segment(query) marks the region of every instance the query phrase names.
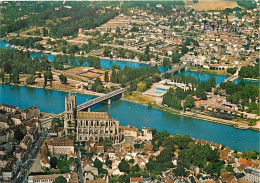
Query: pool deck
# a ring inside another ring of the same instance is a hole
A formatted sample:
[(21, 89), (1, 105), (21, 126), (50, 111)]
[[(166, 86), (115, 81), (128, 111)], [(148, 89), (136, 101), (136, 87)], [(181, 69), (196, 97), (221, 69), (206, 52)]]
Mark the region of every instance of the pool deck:
[(156, 83), (152, 85), (151, 89), (150, 89), (143, 93), (146, 95), (152, 97), (161, 97), (167, 92), (170, 87), (169, 86), (165, 86), (165, 85), (158, 83)]

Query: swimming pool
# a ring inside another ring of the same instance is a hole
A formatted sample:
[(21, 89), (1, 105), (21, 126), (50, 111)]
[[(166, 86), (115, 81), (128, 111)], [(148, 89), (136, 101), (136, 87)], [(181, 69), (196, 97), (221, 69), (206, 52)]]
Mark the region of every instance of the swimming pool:
[(168, 91), (166, 90), (168, 89), (162, 88), (156, 88), (156, 90)]
[(160, 94), (163, 93), (163, 92), (155, 90), (153, 90), (152, 93)]

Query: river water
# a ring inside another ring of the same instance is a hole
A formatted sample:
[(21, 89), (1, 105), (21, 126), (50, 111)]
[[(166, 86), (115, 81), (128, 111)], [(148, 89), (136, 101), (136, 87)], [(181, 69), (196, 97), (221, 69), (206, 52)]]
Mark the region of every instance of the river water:
[[(147, 107), (143, 105), (119, 99), (120, 100), (113, 100), (111, 105), (98, 104), (92, 107), (91, 111), (100, 111), (107, 112), (114, 118), (120, 121), (120, 125), (127, 125), (129, 124), (141, 128), (144, 126), (154, 128), (160, 131), (165, 130), (172, 134), (178, 133), (182, 135), (188, 134), (192, 137), (222, 144), (236, 150), (242, 151), (245, 149), (259, 151), (259, 132), (250, 130), (241, 130), (233, 127), (210, 122), (172, 114), (155, 109)], [(17, 106), (21, 108), (25, 108), (34, 105), (40, 108), (40, 110), (44, 112), (57, 113), (64, 111), (64, 99), (69, 93), (39, 88), (33, 88), (21, 86), (17, 86), (5, 84), (0, 84), (0, 103), (6, 103)], [(149, 65), (130, 62), (105, 60), (101, 60), (101, 64), (102, 68), (110, 68), (113, 64), (120, 65), (121, 69), (126, 64), (130, 67), (149, 67)], [(206, 80), (211, 76), (215, 76), (218, 83), (223, 81), (227, 77), (225, 76), (193, 72), (191, 71), (181, 71), (185, 75), (191, 75), (202, 80)], [(95, 97), (93, 96), (80, 94), (76, 94), (77, 98), (77, 103), (80, 104)], [(1, 41), (0, 46), (5, 47), (8, 42)], [(31, 53), (32, 57), (40, 55), (42, 53)], [(48, 58), (53, 60), (54, 55), (47, 54)], [(169, 68), (161, 68), (160, 71), (165, 71)]]

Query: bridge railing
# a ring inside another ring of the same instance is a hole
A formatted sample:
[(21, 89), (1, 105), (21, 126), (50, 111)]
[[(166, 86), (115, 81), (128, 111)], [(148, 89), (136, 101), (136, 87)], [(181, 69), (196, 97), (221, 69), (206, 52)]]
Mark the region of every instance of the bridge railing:
[[(85, 108), (89, 107), (98, 103), (105, 100), (115, 96), (119, 94), (123, 93), (128, 90), (126, 89), (128, 88), (121, 88), (123, 89), (119, 89), (111, 92), (103, 96), (98, 97), (86, 102), (81, 104), (77, 106), (77, 110), (81, 110)], [(61, 117), (62, 116), (64, 112), (60, 113), (52, 117), (51, 117), (41, 120), (41, 124), (46, 124), (50, 122), (53, 118)]]
[(79, 105), (78, 105), (77, 109), (78, 107), (78, 110), (82, 110), (84, 108), (89, 107), (100, 102), (115, 96), (119, 94), (123, 93), (128, 89), (126, 88), (121, 88), (123, 89), (119, 89), (111, 92), (103, 96), (98, 97), (86, 102)]

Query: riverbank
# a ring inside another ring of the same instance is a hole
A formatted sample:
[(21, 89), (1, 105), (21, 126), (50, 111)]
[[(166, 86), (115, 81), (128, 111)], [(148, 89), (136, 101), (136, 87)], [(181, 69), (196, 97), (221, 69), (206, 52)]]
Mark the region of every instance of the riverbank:
[(242, 78), (243, 80), (254, 81), (259, 81), (259, 79), (251, 78)]
[[(23, 51), (29, 51), (35, 53), (51, 54), (54, 55), (65, 55), (69, 56), (71, 54), (67, 54), (62, 52), (58, 52), (47, 50), (42, 50), (42, 51), (35, 49), (28, 48), (30, 49), (28, 49), (22, 46), (12, 45), (8, 45), (12, 48)], [(96, 56), (99, 57), (101, 59), (109, 60), (114, 61), (119, 61), (130, 62), (143, 64), (152, 65), (150, 62), (145, 61), (141, 61), (133, 59), (123, 58), (113, 58), (100, 56)], [(82, 56), (87, 57), (91, 55), (92, 54), (79, 55), (81, 54), (75, 54), (75, 57), (79, 57)], [(0, 40), (5, 41), (7, 40), (0, 39)]]
[(260, 131), (260, 125), (258, 126), (249, 126), (246, 124), (245, 123), (228, 120), (220, 119), (221, 118), (216, 118), (209, 116), (201, 114), (198, 114), (186, 111), (186, 112), (176, 110), (172, 108), (156, 104), (156, 102), (152, 99), (137, 92), (133, 92), (133, 94), (131, 95), (126, 96), (123, 98), (129, 101), (133, 101), (140, 104), (144, 105), (148, 107), (152, 107), (159, 110), (173, 114), (184, 116), (197, 119), (203, 120), (209, 122), (219, 123), (220, 124), (232, 126), (239, 129), (249, 129), (257, 131)]
[(73, 89), (71, 90), (66, 88), (54, 87), (54, 86), (52, 87), (48, 86), (44, 87), (40, 85), (32, 85), (20, 84), (22, 83), (18, 84), (8, 83), (2, 83), (0, 80), (0, 84), (3, 84), (16, 86), (20, 86), (32, 88), (35, 88), (44, 89), (57, 91), (64, 92), (70, 93), (68, 92), (74, 93), (87, 95), (96, 96), (101, 96), (105, 95), (104, 93), (100, 93), (94, 92), (90, 90), (77, 89)]
[[(157, 105), (156, 102), (148, 97), (141, 94), (137, 92), (134, 92), (134, 95), (130, 95), (123, 97), (123, 100), (125, 100), (133, 102), (157, 109), (166, 112), (177, 115), (184, 116), (197, 119), (203, 120), (208, 122), (212, 122), (226, 125), (233, 126), (237, 128), (244, 129), (250, 129), (258, 131), (260, 131), (260, 126), (254, 126), (250, 127), (245, 125), (244, 123), (227, 120), (225, 120), (204, 115), (191, 113), (192, 112), (186, 112), (178, 111), (168, 107), (162, 106)], [(81, 91), (83, 90), (79, 89), (70, 90), (66, 88), (62, 88), (49, 87), (51, 86), (44, 87), (36, 85), (30, 85), (16, 84), (12, 84), (10, 85), (25, 86), (23, 87), (39, 88), (64, 92), (68, 92), (82, 94), (96, 96), (100, 96), (104, 95), (103, 93), (99, 93), (87, 90)]]
[(226, 76), (230, 76), (232, 75), (228, 73), (224, 70), (211, 70), (203, 68), (200, 68), (192, 66), (188, 66), (188, 68), (187, 68), (189, 71), (198, 72), (209, 74), (214, 74)]

